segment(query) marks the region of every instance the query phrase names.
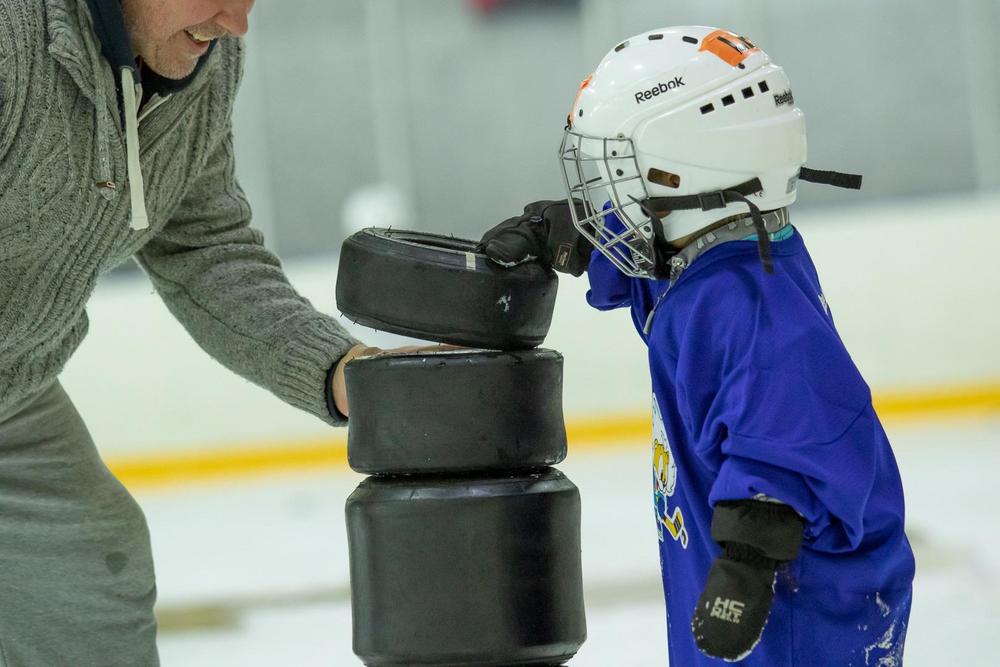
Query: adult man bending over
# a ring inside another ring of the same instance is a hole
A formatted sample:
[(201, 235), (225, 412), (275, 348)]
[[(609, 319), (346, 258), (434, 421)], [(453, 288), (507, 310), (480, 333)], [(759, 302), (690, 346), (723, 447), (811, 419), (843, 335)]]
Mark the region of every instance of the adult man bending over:
[[(250, 223), (251, 211), (235, 179), (231, 116), (242, 69), (244, 35), (253, 0), (1, 0), (0, 5), (0, 663), (8, 667), (144, 667), (158, 664), (153, 610), (155, 587), (148, 532), (141, 509), (103, 464), (85, 427), (57, 376), (88, 330), (85, 306), (99, 276), (135, 255), (169, 308), (204, 349), (228, 368), (331, 424), (343, 424), (347, 411), (341, 369), (345, 361), (367, 349), (296, 293)], [(155, 400), (157, 386), (136, 387), (138, 400)]]

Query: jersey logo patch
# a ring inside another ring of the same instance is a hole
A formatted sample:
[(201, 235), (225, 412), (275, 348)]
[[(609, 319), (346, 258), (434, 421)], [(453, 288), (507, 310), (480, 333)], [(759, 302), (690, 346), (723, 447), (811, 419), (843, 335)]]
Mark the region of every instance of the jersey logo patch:
[(682, 510), (679, 506), (670, 507), (670, 498), (675, 494), (677, 478), (677, 465), (670, 446), (655, 394), (653, 400), (653, 466), (654, 488), (654, 506), (660, 543), (664, 541), (666, 534), (686, 549), (688, 545), (689, 539)]

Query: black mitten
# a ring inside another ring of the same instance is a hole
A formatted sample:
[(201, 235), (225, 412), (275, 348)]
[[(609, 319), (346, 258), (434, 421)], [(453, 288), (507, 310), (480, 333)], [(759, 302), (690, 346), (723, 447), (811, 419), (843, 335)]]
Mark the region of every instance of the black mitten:
[[(481, 251), (494, 261), (505, 266), (512, 266), (537, 259), (558, 271), (578, 276), (585, 272), (589, 263), (592, 246), (577, 230), (567, 201), (546, 201), (533, 202), (525, 207), (523, 215), (506, 220), (485, 233), (480, 242)], [(575, 200), (578, 215), (582, 215), (583, 204)]]
[(737, 661), (749, 655), (760, 640), (771, 609), (777, 570), (782, 564), (797, 557), (803, 537), (803, 519), (787, 505), (763, 501), (721, 501), (715, 508), (712, 524), (712, 538), (723, 547), (723, 552), (713, 563), (702, 594), (694, 611), (692, 630), (699, 649), (708, 656), (729, 661)]

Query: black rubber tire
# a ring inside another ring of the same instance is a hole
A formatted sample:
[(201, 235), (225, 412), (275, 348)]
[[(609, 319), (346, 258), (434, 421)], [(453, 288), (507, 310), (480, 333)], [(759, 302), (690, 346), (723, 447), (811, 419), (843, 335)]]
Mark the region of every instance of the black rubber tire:
[(587, 637), (582, 584), (579, 490), (561, 472), (551, 469), (534, 474), (517, 477), (452, 479), (423, 476), (406, 478), (366, 478), (345, 503), (349, 539), (354, 653), (369, 667), (442, 666), (559, 665), (574, 655)]
[(566, 457), (567, 445), (562, 405), (563, 357), (557, 352), (544, 349), (517, 351), (458, 351), (363, 358), (350, 361), (345, 368), (348, 401), (351, 409), (348, 431), (348, 461), (354, 471), (369, 474), (394, 474), (508, 471), (543, 467), (559, 463)]
[(371, 228), (354, 234), (343, 243), (336, 288), (337, 307), (348, 318), (365, 326), (421, 339), (489, 349), (526, 349), (542, 344), (550, 326), (559, 281), (552, 270), (534, 261), (508, 269), (498, 266), (485, 256), (474, 252), (476, 242), (428, 233)]

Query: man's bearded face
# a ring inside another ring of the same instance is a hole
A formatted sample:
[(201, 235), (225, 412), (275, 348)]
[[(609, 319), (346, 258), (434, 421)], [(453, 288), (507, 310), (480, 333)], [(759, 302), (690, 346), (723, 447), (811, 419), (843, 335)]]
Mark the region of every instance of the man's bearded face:
[(121, 0), (133, 49), (153, 71), (169, 79), (183, 79), (194, 71), (200, 57), (206, 53), (212, 41), (226, 35), (241, 36), (247, 32), (249, 13), (255, 0)]

